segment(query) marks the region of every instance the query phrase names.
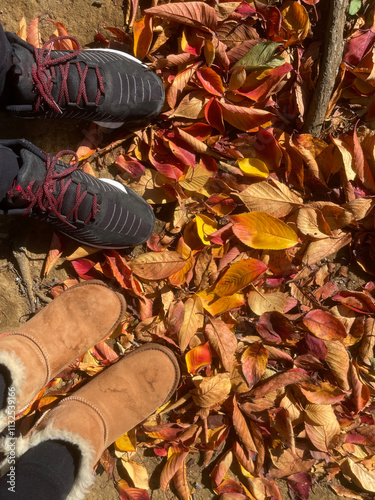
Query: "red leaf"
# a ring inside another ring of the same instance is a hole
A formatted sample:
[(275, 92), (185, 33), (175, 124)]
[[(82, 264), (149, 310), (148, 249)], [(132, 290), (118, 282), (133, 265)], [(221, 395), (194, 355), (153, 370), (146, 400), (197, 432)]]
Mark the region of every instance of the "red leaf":
[(141, 163), (134, 159), (130, 157), (125, 158), (123, 155), (119, 155), (116, 159), (116, 165), (122, 170), (129, 174), (134, 178), (138, 178), (142, 176), (143, 175), (145, 171), (145, 167)]
[(205, 113), (205, 117), (207, 121), (210, 125), (216, 129), (223, 135), (225, 134), (225, 127), (223, 117), (223, 113), (221, 108), (218, 102), (214, 97), (207, 104), (204, 111)]
[(303, 319), (304, 324), (313, 335), (323, 340), (340, 340), (346, 337), (347, 333), (343, 324), (339, 319), (327, 311), (320, 310), (316, 309), (309, 312)]
[(219, 75), (215, 71), (210, 68), (200, 68), (196, 73), (198, 78), (202, 84), (205, 89), (210, 93), (219, 97), (223, 95), (224, 89), (222, 81)]

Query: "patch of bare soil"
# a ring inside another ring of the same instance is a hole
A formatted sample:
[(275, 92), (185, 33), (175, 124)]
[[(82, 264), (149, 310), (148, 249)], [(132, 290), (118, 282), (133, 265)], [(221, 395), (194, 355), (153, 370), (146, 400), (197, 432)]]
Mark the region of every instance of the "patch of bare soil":
[[(44, 262), (50, 246), (52, 231), (48, 226), (37, 224), (23, 217), (0, 219), (0, 322), (1, 332), (9, 331), (28, 319), (33, 309), (39, 310), (45, 303), (45, 297), (49, 289), (55, 282), (75, 275), (69, 262), (59, 262), (47, 277), (43, 276)], [(99, 2), (86, 0), (0, 0), (0, 8), (1, 22), (5, 30), (17, 32), (21, 18), (25, 16), (28, 23), (33, 18), (42, 14), (64, 24), (69, 34), (77, 37), (82, 45), (92, 44), (99, 25), (124, 28), (124, 10), (121, 0), (103, 0)], [(0, 138), (25, 138), (44, 150), (54, 154), (64, 149), (75, 150), (85, 135), (88, 123), (64, 121), (32, 121), (13, 119), (0, 114)], [(187, 472), (189, 482), (194, 492), (195, 500), (207, 500), (216, 497), (209, 487), (209, 470), (198, 463), (198, 454), (190, 460)], [(148, 469), (151, 489), (150, 496), (153, 500), (165, 500), (166, 496), (159, 486), (159, 478), (162, 467), (162, 460), (150, 451), (145, 453), (139, 452), (138, 459)], [(99, 474), (88, 496), (87, 500), (115, 500), (118, 496), (112, 482), (108, 480), (105, 473)], [(340, 498), (325, 484), (315, 486), (311, 500)], [(281, 489), (284, 500), (289, 497), (286, 485), (282, 483)], [(107, 170), (102, 170), (100, 176), (109, 175)], [(178, 498), (173, 494), (168, 493), (168, 498)], [(29, 273), (29, 283), (24, 279)]]

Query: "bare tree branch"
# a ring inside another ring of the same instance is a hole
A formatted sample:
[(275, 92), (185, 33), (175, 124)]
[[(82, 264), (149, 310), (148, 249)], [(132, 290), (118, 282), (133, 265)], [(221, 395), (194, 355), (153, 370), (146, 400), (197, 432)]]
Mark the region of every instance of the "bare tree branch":
[(349, 0), (331, 0), (323, 52), (320, 64), (320, 71), (317, 83), (304, 125), (303, 132), (318, 136), (321, 134), (329, 103), (334, 87), (336, 78), (341, 61), (344, 47), (343, 34)]

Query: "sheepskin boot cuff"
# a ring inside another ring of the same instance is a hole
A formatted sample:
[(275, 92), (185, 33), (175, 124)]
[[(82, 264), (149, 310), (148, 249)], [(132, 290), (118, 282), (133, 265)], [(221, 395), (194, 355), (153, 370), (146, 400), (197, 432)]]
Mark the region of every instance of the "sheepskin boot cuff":
[[(42, 388), (68, 365), (112, 332), (119, 323), (124, 314), (126, 306), (123, 297), (110, 289), (100, 281), (91, 280), (79, 284), (70, 288), (61, 294), (27, 322), (19, 327), (16, 331), (8, 333), (0, 338), (0, 364), (5, 366), (9, 371), (11, 379), (12, 398), (15, 402), (12, 408), (12, 413), (18, 414), (25, 409)], [(8, 419), (8, 404), (0, 412), (0, 431), (2, 431)]]
[(20, 456), (32, 447), (49, 439), (64, 440), (77, 446), (81, 454), (79, 470), (68, 500), (82, 500), (87, 489), (93, 481), (93, 468), (105, 449), (119, 437), (142, 422), (172, 397), (179, 383), (180, 373), (176, 358), (170, 350), (157, 344), (148, 344), (131, 352), (92, 379), (71, 396), (64, 399), (54, 408), (46, 412), (26, 437), (17, 439), (15, 455)]

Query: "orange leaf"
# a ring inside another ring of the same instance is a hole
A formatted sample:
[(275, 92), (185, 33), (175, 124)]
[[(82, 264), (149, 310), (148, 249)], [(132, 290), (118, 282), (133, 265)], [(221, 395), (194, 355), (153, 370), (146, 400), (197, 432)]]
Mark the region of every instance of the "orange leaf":
[(210, 346), (207, 341), (205, 344), (197, 346), (189, 351), (185, 356), (186, 364), (188, 373), (193, 374), (202, 366), (209, 365), (212, 363), (212, 356)]
[(210, 125), (216, 129), (223, 135), (225, 134), (225, 126), (223, 118), (223, 113), (219, 103), (215, 98), (211, 98), (211, 100), (206, 104), (204, 112), (206, 120)]
[(260, 383), (257, 387), (251, 390), (251, 395), (255, 398), (260, 398), (269, 393), (275, 390), (288, 385), (294, 384), (298, 384), (303, 382), (310, 381), (310, 376), (303, 370), (296, 368), (297, 369), (292, 369), (268, 378)]
[(36, 17), (30, 21), (29, 25), (27, 29), (27, 34), (26, 41), (32, 45), (37, 48), (41, 48), (42, 44), (40, 32), (39, 21), (39, 17)]
[(214, 468), (210, 474), (210, 476), (216, 487), (221, 484), (225, 477), (233, 461), (233, 452), (230, 450), (224, 454), (216, 464)]
[(150, 15), (146, 15), (141, 18), (135, 21), (133, 26), (134, 42), (134, 54), (138, 59), (143, 60), (147, 54), (150, 48), (152, 41), (153, 37), (152, 26), (152, 19)]
[(210, 68), (202, 68), (196, 71), (197, 76), (204, 88), (211, 94), (218, 96), (222, 96), (225, 90), (221, 79), (219, 75), (215, 71)]
[(346, 337), (347, 333), (343, 324), (339, 319), (327, 311), (320, 310), (316, 309), (316, 310), (309, 311), (303, 319), (303, 323), (314, 336), (323, 340), (340, 340)]
[(27, 24), (25, 16), (23, 16), (19, 23), (19, 29), (17, 33), (17, 37), (18, 36), (24, 40), (26, 41), (27, 31)]
[(54, 266), (62, 254), (63, 249), (63, 245), (61, 239), (57, 233), (53, 232), (49, 251), (45, 263), (44, 276), (45, 278)]
[(189, 484), (187, 478), (186, 468), (186, 464), (184, 461), (176, 472), (173, 478), (173, 482), (181, 500), (190, 500), (191, 497), (190, 492)]
[(267, 270), (267, 266), (262, 262), (256, 259), (250, 258), (251, 259), (242, 260), (232, 264), (216, 284), (214, 291), (217, 295), (224, 296), (231, 295), (247, 286), (260, 276), (264, 272)]
[(170, 482), (173, 477), (183, 464), (188, 453), (184, 451), (176, 451), (172, 446), (169, 450), (168, 455), (169, 455), (166, 463), (161, 473), (160, 478), (160, 485), (163, 490), (167, 490)]
[(268, 360), (268, 352), (265, 348), (261, 342), (253, 342), (244, 352), (241, 357), (242, 369), (243, 373), (250, 388), (257, 383), (265, 372)]
[(200, 298), (203, 304), (204, 309), (214, 316), (221, 314), (226, 311), (238, 308), (242, 306), (245, 302), (244, 295), (241, 293), (237, 293), (229, 296), (221, 297), (214, 293), (204, 290), (197, 294)]
[(174, 251), (166, 251), (162, 252), (153, 252), (145, 254), (142, 254), (133, 259), (128, 265), (136, 275), (144, 279), (155, 280), (163, 279), (174, 274), (180, 270), (185, 266), (186, 260), (178, 253)]

